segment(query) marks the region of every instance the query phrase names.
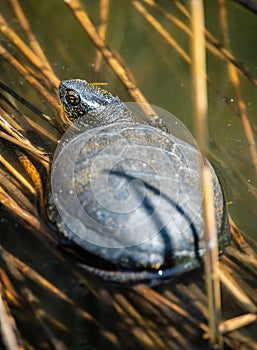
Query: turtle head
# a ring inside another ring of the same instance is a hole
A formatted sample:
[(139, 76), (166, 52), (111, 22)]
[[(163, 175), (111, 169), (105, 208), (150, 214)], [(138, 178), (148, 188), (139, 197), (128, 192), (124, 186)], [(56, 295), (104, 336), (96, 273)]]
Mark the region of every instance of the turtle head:
[(75, 121), (80, 120), (82, 116), (94, 116), (98, 115), (103, 111), (104, 107), (113, 102), (117, 101), (118, 98), (113, 96), (112, 94), (107, 91), (85, 81), (86, 80), (75, 79), (73, 80), (65, 80), (60, 83), (58, 92), (61, 103), (65, 112), (67, 118), (71, 121)]

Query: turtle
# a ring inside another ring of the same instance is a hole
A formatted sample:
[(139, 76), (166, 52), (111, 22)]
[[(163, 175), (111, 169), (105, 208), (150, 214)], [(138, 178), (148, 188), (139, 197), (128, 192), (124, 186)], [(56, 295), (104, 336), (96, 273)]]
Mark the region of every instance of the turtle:
[[(48, 219), (57, 227), (60, 246), (74, 255), (81, 265), (89, 272), (107, 281), (118, 283), (129, 283), (148, 282), (154, 285), (182, 275), (187, 272), (202, 266), (202, 259), (205, 252), (203, 205), (203, 191), (201, 179), (202, 158), (197, 147), (157, 127), (136, 121), (135, 116), (126, 104), (106, 90), (80, 79), (62, 80), (58, 91), (61, 104), (68, 120), (73, 123), (60, 142), (54, 157), (51, 172), (51, 188), (48, 198), (47, 213)], [(219, 253), (223, 253), (226, 246), (230, 241), (230, 234), (226, 204), (222, 187), (212, 165), (208, 162), (211, 172), (215, 203), (215, 218), (218, 235)]]

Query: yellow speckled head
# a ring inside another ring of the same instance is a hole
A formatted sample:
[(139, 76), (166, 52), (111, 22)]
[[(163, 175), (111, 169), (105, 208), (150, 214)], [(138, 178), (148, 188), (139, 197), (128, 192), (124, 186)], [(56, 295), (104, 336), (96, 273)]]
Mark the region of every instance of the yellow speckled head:
[(72, 122), (78, 120), (85, 115), (91, 115), (89, 116), (97, 115), (102, 108), (116, 99), (114, 96), (107, 91), (87, 82), (85, 80), (76, 79), (72, 80), (66, 80), (61, 82), (58, 90), (61, 103), (68, 119)]

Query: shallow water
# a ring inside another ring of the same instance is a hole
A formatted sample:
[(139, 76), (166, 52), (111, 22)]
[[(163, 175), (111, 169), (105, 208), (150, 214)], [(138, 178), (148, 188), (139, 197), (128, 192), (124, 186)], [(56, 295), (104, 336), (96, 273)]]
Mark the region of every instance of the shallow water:
[[(134, 75), (138, 86), (150, 103), (165, 109), (173, 114), (178, 118), (193, 132), (193, 98), (191, 72), (190, 67), (173, 48), (168, 45), (133, 6), (126, 1), (112, 1), (108, 20), (107, 41), (108, 45), (119, 54), (128, 65)], [(236, 109), (237, 105), (235, 93), (229, 80), (225, 62), (208, 52), (207, 57), (208, 74), (211, 81), (208, 91), (209, 99), (209, 125), (211, 145), (210, 151), (224, 164), (216, 164), (220, 170), (222, 177), (226, 183), (225, 188), (229, 203), (229, 211), (239, 227), (252, 236), (256, 235), (257, 214), (254, 205), (256, 198), (251, 187), (256, 187), (256, 178), (247, 142), (241, 120), (233, 111), (227, 102), (228, 100)], [(84, 33), (64, 3), (55, 0), (48, 3), (36, 4), (32, 1), (20, 1), (30, 21), (31, 26), (44, 51), (60, 80), (79, 77), (91, 81), (108, 82), (108, 88), (112, 93), (117, 94), (125, 101), (132, 100), (118, 79), (111, 71), (104, 61), (100, 73), (96, 75), (93, 69), (96, 51), (88, 36)], [(252, 76), (257, 74), (256, 58), (257, 50), (254, 44), (256, 37), (256, 15), (229, 1), (227, 9), (231, 50), (238, 62), (242, 62)], [(255, 131), (257, 103), (256, 96), (256, 87), (241, 75), (240, 80), (242, 93), (247, 109), (247, 115)], [(206, 23), (208, 28), (217, 39), (221, 41), (221, 32), (216, 4), (209, 1), (206, 5)], [(186, 52), (190, 54), (190, 42), (187, 36), (157, 13), (157, 18)], [(6, 73), (5, 82), (15, 88), (18, 92), (24, 90), (26, 83), (23, 78), (18, 80), (12, 72)], [(98, 14), (98, 3), (85, 1), (85, 5), (93, 19), (97, 24)], [(170, 4), (168, 8), (174, 15), (183, 20), (183, 16)], [(32, 101), (45, 111), (45, 104), (41, 105), (36, 96), (31, 96)], [(3, 8), (7, 14), (10, 6), (4, 1)], [(240, 172), (244, 180), (243, 184), (235, 172)], [(18, 25), (14, 20), (9, 22), (14, 28)], [(219, 94), (224, 97), (219, 96), (214, 89), (218, 89)]]
[[(119, 54), (126, 63), (135, 77), (136, 83), (150, 103), (167, 110), (181, 120), (194, 135), (193, 98), (191, 67), (150, 25), (136, 10), (129, 1), (111, 0), (106, 40), (109, 46)], [(232, 110), (237, 107), (236, 94), (229, 80), (226, 62), (208, 51), (207, 58), (208, 75), (211, 82), (208, 87), (208, 109), (210, 140), (210, 159), (214, 164), (223, 183), (229, 205), (229, 213), (238, 226), (253, 239), (257, 238), (257, 221), (256, 190), (257, 180), (241, 118)], [(21, 0), (20, 3), (36, 36), (57, 76), (62, 80), (76, 78), (109, 83), (107, 87), (113, 94), (117, 94), (124, 101), (131, 101), (131, 97), (104, 60), (99, 74), (94, 72), (96, 49), (91, 41), (74, 18), (69, 9), (63, 2), (56, 0), (37, 2), (30, 0)], [(80, 290), (81, 286), (75, 281), (67, 282), (65, 269), (60, 271), (56, 261), (52, 258), (46, 259), (47, 253), (44, 247), (39, 255), (40, 241), (29, 238), (25, 242), (24, 237), (27, 233), (22, 224), (14, 222), (9, 214), (5, 216), (2, 208), (3, 215), (1, 223), (1, 240), (3, 245), (12, 252), (18, 251), (21, 259), (33, 261), (40, 270), (40, 263), (35, 263), (36, 257), (45, 262), (41, 271), (46, 277), (59, 275), (60, 289), (63, 283), (66, 292), (79, 300), (82, 308), (85, 302), (88, 311), (92, 312), (104, 327), (108, 325), (108, 332), (119, 332), (124, 336), (127, 330), (123, 329), (121, 318), (114, 313), (103, 311), (106, 305), (99, 303), (90, 294), (89, 298), (92, 305), (90, 309), (85, 301), (88, 292)], [(245, 66), (252, 77), (257, 76), (257, 51), (256, 40), (257, 26), (256, 15), (230, 1), (227, 5), (228, 23), (231, 50), (237, 61)], [(43, 111), (53, 117), (55, 113), (50, 105), (6, 62), (0, 60), (1, 80)], [(90, 349), (113, 348), (113, 343), (104, 348), (104, 337), (98, 341), (99, 328), (95, 323), (90, 333), (90, 326), (80, 321), (72, 314), (74, 318), (73, 330), (76, 335), (71, 343), (67, 334), (65, 339), (72, 349)], [(243, 74), (239, 74), (242, 94), (247, 110), (247, 116), (251, 124), (256, 140), (257, 110), (256, 87)], [(216, 2), (207, 1), (206, 6), (206, 25), (210, 32), (221, 42), (222, 38)], [(149, 10), (190, 56), (190, 39), (173, 24), (164, 19), (161, 15)], [(0, 11), (12, 28), (24, 37), (13, 15), (8, 0), (2, 0)], [(98, 22), (98, 1), (83, 1), (94, 23)], [(165, 1), (157, 1), (189, 26), (187, 21), (172, 4)], [(65, 312), (61, 304), (51, 310), (54, 298), (49, 299), (49, 313), (60, 316), (57, 309), (67, 318), (70, 311)], [(124, 339), (125, 349), (133, 349), (140, 344), (135, 339), (132, 346)], [(116, 328), (107, 321), (111, 314), (120, 326)], [(44, 145), (51, 153), (54, 147), (52, 143)], [(6, 39), (1, 35), (0, 44), (7, 45)], [(147, 323), (152, 319), (147, 305), (145, 314), (150, 315)], [(138, 306), (140, 302), (135, 297), (130, 299)], [(16, 55), (17, 49), (9, 45), (10, 50)], [(13, 231), (12, 235), (6, 236), (7, 229)], [(142, 348), (147, 348), (147, 340)], [(42, 142), (35, 138), (34, 143)], [(108, 299), (104, 291), (103, 296)]]

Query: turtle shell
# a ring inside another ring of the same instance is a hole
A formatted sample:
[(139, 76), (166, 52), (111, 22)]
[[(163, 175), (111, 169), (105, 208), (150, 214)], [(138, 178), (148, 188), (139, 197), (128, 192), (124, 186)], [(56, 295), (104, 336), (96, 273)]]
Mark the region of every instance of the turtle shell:
[[(179, 275), (200, 265), (205, 249), (203, 237), (204, 231), (204, 224), (202, 203), (203, 199), (203, 189), (201, 177), (202, 161), (199, 151), (193, 146), (179, 139), (147, 125), (132, 123), (119, 123), (97, 127), (79, 133), (60, 145), (52, 166), (51, 183), (52, 193), (48, 210), (49, 217), (57, 226), (62, 235), (86, 256), (85, 268), (109, 280), (120, 282), (168, 278)], [(223, 252), (224, 247), (230, 240), (227, 215), (222, 189), (213, 169), (210, 164), (215, 198), (215, 216), (218, 235), (219, 251)]]

